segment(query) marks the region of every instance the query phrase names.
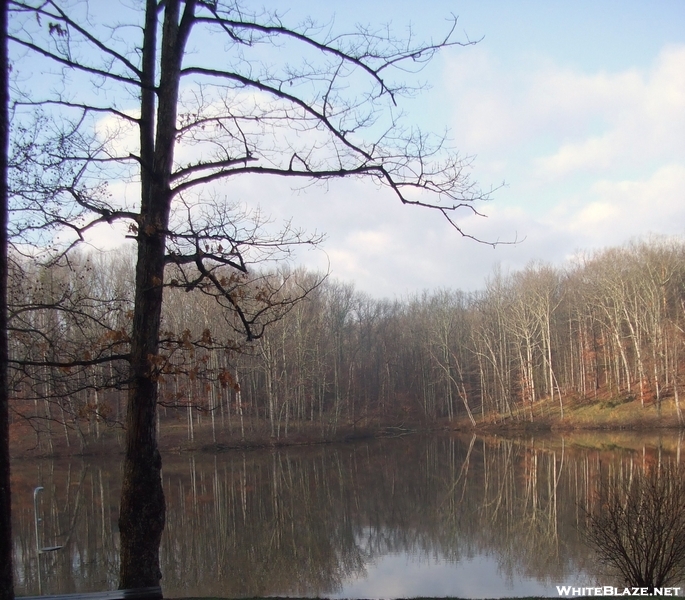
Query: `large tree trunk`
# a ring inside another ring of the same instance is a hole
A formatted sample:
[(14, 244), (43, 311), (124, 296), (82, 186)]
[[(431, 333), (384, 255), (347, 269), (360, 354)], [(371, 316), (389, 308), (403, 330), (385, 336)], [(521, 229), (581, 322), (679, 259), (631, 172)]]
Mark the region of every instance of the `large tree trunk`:
[[(165, 521), (165, 502), (161, 478), (161, 457), (158, 449), (156, 426), (159, 360), (158, 349), (163, 293), (166, 235), (172, 198), (170, 182), (173, 160), (181, 61), (192, 18), (193, 2), (187, 2), (183, 19), (179, 24), (180, 0), (166, 1), (161, 46), (160, 81), (157, 87), (157, 104), (156, 119), (154, 96), (157, 9), (155, 0), (147, 0), (143, 55), (143, 92), (141, 96), (141, 210), (137, 236), (138, 248), (133, 325), (131, 343), (130, 388), (128, 399), (126, 445), (119, 524), (121, 539), (120, 588), (156, 586), (160, 581), (159, 548)], [(153, 128), (156, 121), (156, 132), (153, 138)]]
[(10, 600), (14, 597), (13, 589), (10, 473), (9, 450), (9, 396), (8, 363), (9, 356), (7, 328), (8, 324), (7, 299), (8, 253), (8, 186), (7, 182), (8, 164), (8, 140), (9, 130), (8, 107), (8, 83), (7, 6), (6, 0), (1, 0), (0, 7), (0, 600)]
[(136, 278), (136, 292), (131, 350), (131, 387), (128, 395), (126, 446), (119, 524), (121, 539), (121, 557), (120, 588), (132, 588), (159, 585), (161, 574), (159, 563), (159, 548), (165, 521), (165, 503), (161, 479), (161, 457), (158, 450), (156, 426), (157, 383), (155, 358), (157, 354), (162, 298), (162, 285), (164, 266), (164, 235), (158, 231), (149, 236), (141, 227)]

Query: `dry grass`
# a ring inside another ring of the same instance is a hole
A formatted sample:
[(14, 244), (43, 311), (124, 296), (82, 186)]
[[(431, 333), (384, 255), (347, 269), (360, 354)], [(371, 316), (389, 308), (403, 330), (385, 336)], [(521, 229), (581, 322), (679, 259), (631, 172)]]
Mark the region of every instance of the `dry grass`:
[[(558, 398), (552, 401), (547, 398), (530, 405), (516, 407), (512, 415), (487, 416), (483, 419), (478, 419), (477, 429), (505, 431), (531, 431), (600, 430), (604, 431), (678, 429), (683, 428), (685, 424), (680, 424), (673, 397), (662, 399), (660, 406), (653, 402), (642, 405), (640, 400), (625, 396), (617, 397), (604, 394), (591, 399), (580, 399), (571, 397), (564, 399), (564, 415), (562, 419)], [(458, 429), (472, 429), (470, 422), (466, 418), (458, 420), (453, 428)]]

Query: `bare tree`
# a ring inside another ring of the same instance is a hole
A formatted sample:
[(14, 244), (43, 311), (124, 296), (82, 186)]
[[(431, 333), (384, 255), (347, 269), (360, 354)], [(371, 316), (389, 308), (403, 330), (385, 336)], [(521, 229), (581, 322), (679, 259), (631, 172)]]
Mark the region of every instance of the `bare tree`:
[[(88, 230), (106, 223), (125, 222), (138, 247), (132, 332), (128, 359), (130, 365), (126, 453), (120, 517), (122, 587), (143, 587), (160, 583), (159, 550), (165, 512), (155, 425), (158, 379), (165, 360), (160, 355), (160, 320), (166, 266), (193, 267), (180, 282), (188, 289), (210, 290), (236, 313), (248, 341), (262, 335), (259, 318), (271, 304), (275, 290), (257, 288), (253, 304), (242, 302), (243, 278), (249, 272), (253, 247), (279, 249), (308, 240), (289, 232), (263, 245), (251, 238), (247, 245), (234, 236), (231, 217), (216, 203), (208, 214), (196, 209), (202, 187), (241, 176), (270, 175), (315, 182), (350, 176), (369, 177), (390, 189), (402, 203), (437, 209), (459, 230), (452, 213), (486, 197), (467, 176), (469, 163), (445, 147), (445, 141), (402, 126), (393, 108), (408, 86), (392, 82), (392, 73), (405, 73), (424, 64), (441, 48), (454, 44), (453, 28), (439, 41), (416, 45), (412, 39), (396, 39), (385, 29), (360, 28), (351, 34), (339, 35), (309, 23), (289, 28), (278, 13), (254, 12), (238, 3), (196, 0), (146, 1), (144, 10), (133, 14), (132, 28), (122, 26), (125, 9), (109, 24), (86, 3), (76, 4), (51, 0), (12, 0), (13, 22), (10, 38), (18, 51), (49, 62), (42, 72), (56, 74), (55, 87), (18, 80), (17, 107), (42, 108), (45, 127), (38, 128), (35, 189), (21, 198), (29, 216), (22, 222), (25, 230), (36, 231), (35, 218), (70, 230), (75, 244)], [(139, 184), (139, 202), (111, 194), (105, 182), (115, 180)], [(221, 36), (225, 51), (220, 58), (186, 52), (214, 36)], [(234, 271), (226, 278), (216, 276), (219, 266)], [(283, 61), (289, 54), (302, 58), (298, 65)]]
[(649, 588), (650, 593), (656, 588), (682, 582), (685, 577), (685, 473), (681, 467), (668, 464), (654, 467), (647, 471), (638, 470), (619, 473), (603, 491), (597, 506), (587, 514), (586, 540), (595, 551), (602, 562), (622, 577), (626, 585)]

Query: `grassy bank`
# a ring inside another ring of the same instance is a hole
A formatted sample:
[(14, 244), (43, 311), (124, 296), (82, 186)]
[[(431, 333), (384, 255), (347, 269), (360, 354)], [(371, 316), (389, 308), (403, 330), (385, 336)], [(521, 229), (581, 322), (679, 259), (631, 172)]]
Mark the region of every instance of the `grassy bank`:
[[(597, 431), (682, 429), (683, 425), (679, 416), (673, 397), (664, 398), (658, 403), (653, 401), (644, 403), (630, 395), (614, 396), (607, 393), (591, 398), (566, 397), (561, 404), (558, 398), (541, 400), (531, 405), (516, 408), (511, 414), (499, 415), (486, 415), (477, 420), (475, 430), (490, 431), (554, 431), (589, 430)], [(463, 418), (453, 427), (457, 429), (474, 429), (469, 420)], [(682, 416), (685, 420), (685, 411)]]

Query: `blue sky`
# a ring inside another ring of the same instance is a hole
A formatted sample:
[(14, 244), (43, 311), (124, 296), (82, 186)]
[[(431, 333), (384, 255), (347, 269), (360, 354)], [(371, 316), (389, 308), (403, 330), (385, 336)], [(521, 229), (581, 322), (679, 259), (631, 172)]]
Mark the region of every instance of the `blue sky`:
[[(475, 47), (447, 49), (422, 75), (432, 88), (407, 104), (409, 117), (436, 131), (447, 125), (458, 150), (475, 158), (472, 175), (485, 187), (506, 182), (483, 209), (486, 219), (464, 215), (460, 223), (466, 231), (487, 240), (520, 240), (516, 245), (491, 248), (460, 237), (436, 215), (397, 205), (376, 189), (349, 182), (332, 187), (324, 197), (317, 187), (268, 209), (279, 217), (291, 214), (297, 224), (327, 232), (326, 257), (304, 256), (303, 261), (323, 268), (329, 260), (332, 276), (355, 282), (358, 288), (377, 296), (401, 296), (436, 287), (479, 289), (496, 263), (505, 270), (515, 270), (536, 259), (562, 265), (580, 253), (651, 235), (683, 235), (685, 231), (685, 2), (554, 2), (481, 0), (465, 2), (350, 2), (319, 5), (316, 16), (322, 18), (334, 10), (336, 24), (388, 22), (400, 32), (410, 21), (418, 35), (440, 35), (451, 12), (458, 15), (461, 35), (483, 40)], [(289, 16), (303, 14), (307, 9), (294, 2)]]
[[(446, 129), (461, 155), (474, 157), (471, 175), (485, 188), (496, 187), (490, 202), (480, 207), (485, 218), (463, 213), (457, 220), (464, 231), (487, 241), (518, 241), (494, 248), (461, 237), (438, 213), (400, 205), (391, 193), (364, 181), (333, 181), (330, 185), (293, 189), (292, 182), (261, 178), (237, 180), (220, 191), (233, 200), (271, 215), (276, 225), (292, 218), (293, 225), (328, 235), (319, 249), (297, 253), (295, 262), (350, 282), (373, 296), (400, 297), (435, 288), (479, 289), (497, 264), (506, 272), (522, 268), (531, 261), (545, 261), (562, 266), (582, 252), (625, 243), (640, 236), (685, 234), (685, 0), (628, 1), (480, 0), (461, 1), (359, 0), (313, 4), (297, 0), (288, 1), (283, 22), (297, 23), (309, 16), (342, 32), (358, 23), (380, 25), (390, 22), (398, 37), (406, 34), (409, 24), (417, 38), (439, 38), (447, 31), (450, 14), (458, 16), (458, 40), (483, 39), (476, 46), (447, 48), (419, 76), (428, 86), (420, 96), (403, 103), (408, 121), (439, 133)], [(94, 12), (117, 16), (124, 3), (94, 0), (87, 5)], [(111, 246), (122, 242), (114, 233), (100, 230), (92, 235), (93, 244)], [(208, 39), (200, 38), (194, 50), (216, 52)], [(110, 188), (124, 197), (135, 192), (114, 182)]]

